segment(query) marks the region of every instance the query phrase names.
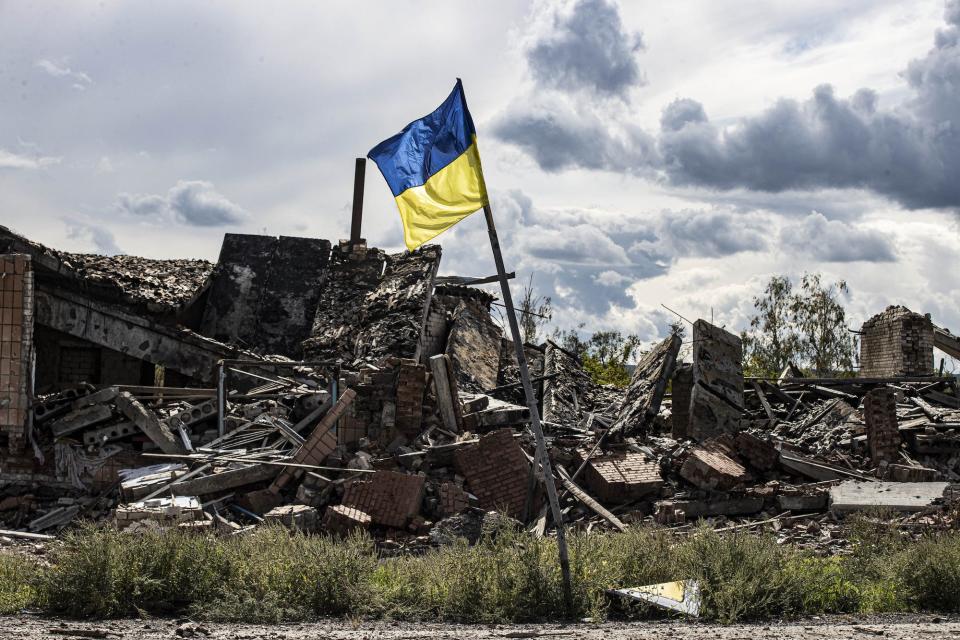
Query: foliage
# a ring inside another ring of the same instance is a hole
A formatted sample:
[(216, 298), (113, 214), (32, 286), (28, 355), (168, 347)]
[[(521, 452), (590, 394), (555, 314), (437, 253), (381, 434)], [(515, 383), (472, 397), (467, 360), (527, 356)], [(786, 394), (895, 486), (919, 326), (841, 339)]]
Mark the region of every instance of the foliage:
[(553, 337), (560, 345), (580, 358), (584, 368), (594, 381), (599, 384), (611, 384), (621, 387), (628, 386), (631, 377), (628, 367), (637, 354), (641, 341), (636, 335), (624, 335), (618, 331), (600, 331), (595, 333), (587, 340), (582, 340), (577, 331), (556, 331)]
[(851, 373), (856, 364), (857, 341), (846, 328), (846, 312), (840, 300), (850, 294), (847, 284), (843, 280), (824, 286), (820, 274), (804, 274), (797, 290), (786, 276), (772, 276), (761, 295), (754, 298), (755, 315), (751, 318), (748, 330), (742, 333), (744, 352), (744, 371), (749, 375), (776, 376), (790, 364), (805, 367), (817, 376), (845, 375)]
[(565, 609), (555, 538), (536, 538), (510, 527), (488, 532), (474, 548), (462, 542), (414, 556), (379, 558), (371, 539), (364, 534), (340, 540), (325, 536), (306, 536), (267, 526), (245, 536), (223, 537), (184, 530), (128, 535), (108, 527), (85, 526), (69, 534), (50, 554), (50, 565), (25, 556), (0, 555), (0, 612), (11, 613), (26, 607), (42, 607), (46, 612), (96, 618), (149, 614), (186, 615), (215, 620), (272, 622), (317, 619), (324, 616), (371, 617), (477, 623), (521, 622), (548, 619), (621, 616), (648, 618), (669, 615), (648, 605), (608, 597), (606, 590), (681, 579), (698, 579), (702, 591), (704, 618), (728, 623), (830, 613), (871, 613), (921, 611), (960, 612), (960, 532), (946, 532), (912, 541), (877, 517), (867, 516), (854, 520), (851, 554), (827, 557), (777, 543), (775, 537), (743, 531), (718, 533), (703, 525), (682, 537), (657, 528), (635, 527), (618, 534), (571, 533), (572, 609)]

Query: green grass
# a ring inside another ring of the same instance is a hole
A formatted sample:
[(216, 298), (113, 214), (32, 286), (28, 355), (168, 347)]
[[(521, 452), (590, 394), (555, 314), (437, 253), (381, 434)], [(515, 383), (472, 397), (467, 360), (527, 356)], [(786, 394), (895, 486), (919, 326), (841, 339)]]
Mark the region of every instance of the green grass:
[(624, 533), (569, 537), (574, 596), (571, 610), (565, 609), (555, 543), (510, 530), (498, 530), (475, 546), (457, 545), (416, 556), (380, 559), (369, 537), (358, 536), (345, 540), (295, 534), (266, 526), (244, 537), (221, 537), (184, 531), (130, 535), (107, 527), (85, 526), (73, 531), (48, 554), (49, 565), (40, 566), (23, 557), (0, 555), (0, 613), (9, 613), (28, 606), (77, 617), (115, 617), (141, 614), (184, 614), (211, 620), (277, 622), (332, 616), (491, 623), (591, 617), (596, 620), (612, 617), (651, 618), (669, 614), (644, 605), (607, 598), (604, 590), (693, 577), (702, 583), (705, 618), (725, 622), (785, 618), (811, 614), (927, 611), (960, 612), (960, 533), (942, 533), (911, 542), (889, 527), (864, 518), (853, 527), (853, 554), (826, 558), (776, 543), (773, 537), (742, 532), (720, 534), (704, 528), (679, 538), (658, 529), (636, 528)]

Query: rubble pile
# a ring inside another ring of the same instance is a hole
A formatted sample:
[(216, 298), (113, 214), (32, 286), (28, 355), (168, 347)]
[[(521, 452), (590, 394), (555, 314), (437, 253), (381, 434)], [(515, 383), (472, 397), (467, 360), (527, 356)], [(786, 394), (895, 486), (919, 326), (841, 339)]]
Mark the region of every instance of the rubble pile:
[[(555, 479), (541, 476), (512, 344), (491, 314), (492, 295), (452, 279), (438, 285), (439, 247), (394, 256), (360, 244), (228, 235), (219, 263), (190, 296), (181, 291), (191, 280), (172, 280), (148, 268), (141, 275), (147, 286), (171, 287), (147, 297), (182, 301), (179, 311), (146, 312), (81, 288), (105, 329), (74, 328), (62, 314), (39, 313), (36, 321), (50, 331), (39, 350), (57, 348), (74, 373), (79, 348), (102, 360), (109, 349), (144, 357), (139, 384), (101, 366), (97, 379), (59, 384), (47, 394), (26, 387), (24, 353), (0, 352), (0, 364), (20, 377), (1, 391), (11, 409), (1, 412), (0, 537), (52, 535), (80, 519), (108, 519), (128, 531), (182, 527), (238, 535), (267, 524), (339, 536), (369, 530), (386, 554), (478, 537), (497, 523), (526, 528), (534, 535), (551, 535), (543, 483), (556, 481), (566, 526), (586, 531), (621, 530), (639, 523), (655, 523), (683, 533), (704, 517), (722, 529), (770, 526), (784, 542), (842, 550), (838, 523), (843, 514), (878, 506), (910, 514), (911, 523), (937, 518), (960, 478), (960, 399), (955, 378), (935, 375), (924, 354), (930, 344), (953, 345), (956, 339), (924, 316), (896, 308), (869, 320), (864, 329), (882, 338), (864, 343), (876, 363), (907, 363), (891, 375), (811, 379), (792, 366), (776, 379), (743, 377), (740, 338), (701, 319), (693, 324), (692, 362), (678, 362), (682, 338), (672, 334), (643, 354), (626, 389), (595, 384), (576, 355), (551, 342), (526, 346)], [(28, 258), (0, 262), (16, 276), (32, 268), (38, 296), (60, 305), (78, 303), (76, 291), (64, 291), (63, 265), (38, 246), (13, 237), (4, 250), (27, 252)], [(71, 268), (71, 278), (111, 279), (107, 272), (135, 262), (73, 258), (87, 276)], [(21, 280), (17, 310), (32, 304)], [(297, 261), (316, 254), (316, 262), (298, 271)], [(119, 288), (138, 286), (133, 278), (113, 283)]]

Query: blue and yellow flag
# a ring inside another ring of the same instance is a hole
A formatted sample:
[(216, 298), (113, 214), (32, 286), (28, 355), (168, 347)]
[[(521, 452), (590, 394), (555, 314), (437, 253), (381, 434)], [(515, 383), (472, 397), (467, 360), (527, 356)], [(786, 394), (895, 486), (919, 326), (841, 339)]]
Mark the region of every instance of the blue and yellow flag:
[(406, 247), (412, 251), (488, 203), (476, 139), (476, 131), (464, 97), (462, 82), (458, 79), (454, 89), (441, 106), (432, 113), (407, 125), (400, 133), (378, 144), (367, 154), (378, 166), (395, 197), (403, 223)]

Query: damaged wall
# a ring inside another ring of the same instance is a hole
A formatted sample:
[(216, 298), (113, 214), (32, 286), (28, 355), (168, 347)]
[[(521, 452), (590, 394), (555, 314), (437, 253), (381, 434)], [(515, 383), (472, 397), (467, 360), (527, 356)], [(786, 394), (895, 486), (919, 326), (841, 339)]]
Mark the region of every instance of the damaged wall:
[(9, 450), (13, 455), (22, 452), (25, 446), (25, 428), (30, 399), (33, 323), (33, 298), (34, 288), (32, 264), (29, 255), (0, 255), (0, 434), (6, 435)]
[(917, 376), (933, 374), (934, 360), (933, 354), (934, 332), (931, 316), (912, 312), (904, 306), (890, 306), (884, 311), (870, 318), (862, 325), (860, 343), (861, 377)]
[(213, 273), (201, 324), (200, 333), (222, 342), (238, 343), (263, 353), (284, 355), (295, 358), (299, 356), (301, 342), (308, 337), (313, 321), (330, 253), (330, 242), (326, 240), (283, 236), (277, 237), (242, 234), (225, 234), (218, 263)]

